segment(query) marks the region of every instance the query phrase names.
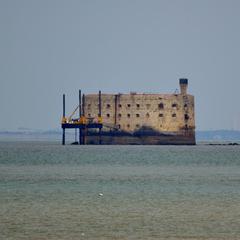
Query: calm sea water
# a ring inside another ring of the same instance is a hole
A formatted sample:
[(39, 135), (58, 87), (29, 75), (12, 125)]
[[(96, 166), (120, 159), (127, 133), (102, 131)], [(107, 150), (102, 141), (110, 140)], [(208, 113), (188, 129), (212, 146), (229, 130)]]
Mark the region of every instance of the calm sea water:
[(62, 146), (57, 143), (49, 142), (0, 142), (0, 239), (35, 239), (39, 240), (72, 239), (107, 240), (146, 239), (240, 239), (240, 146), (96, 146)]

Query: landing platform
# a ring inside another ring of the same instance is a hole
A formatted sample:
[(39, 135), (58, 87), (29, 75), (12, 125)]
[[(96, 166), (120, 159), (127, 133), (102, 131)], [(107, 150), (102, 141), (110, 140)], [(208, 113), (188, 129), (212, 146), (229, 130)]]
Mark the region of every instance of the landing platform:
[(75, 129), (75, 128), (79, 129), (92, 128), (96, 128), (100, 129), (104, 126), (102, 124), (98, 123), (91, 123), (85, 124), (69, 123), (63, 123), (62, 126), (63, 129)]

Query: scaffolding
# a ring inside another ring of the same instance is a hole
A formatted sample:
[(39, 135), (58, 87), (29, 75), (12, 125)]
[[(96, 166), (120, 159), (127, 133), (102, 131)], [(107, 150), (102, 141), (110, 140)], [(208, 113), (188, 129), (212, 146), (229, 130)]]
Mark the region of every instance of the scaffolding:
[[(85, 114), (85, 94), (81, 95), (81, 90), (79, 90), (79, 102), (78, 106), (77, 106), (69, 117), (66, 117), (65, 106), (65, 94), (63, 94), (63, 114), (61, 123), (62, 131), (62, 145), (65, 145), (65, 129), (75, 129), (75, 140), (74, 144), (76, 144), (85, 145), (88, 131), (88, 129), (97, 129), (99, 138), (98, 143), (101, 144), (101, 134), (103, 125), (102, 121), (101, 104), (101, 91), (99, 91), (98, 100), (99, 101), (98, 108), (98, 114), (97, 119), (95, 119), (91, 117), (86, 117)], [(78, 110), (79, 110), (79, 115), (77, 118), (73, 118), (73, 117)], [(78, 142), (76, 138), (76, 137), (77, 129), (79, 129)]]

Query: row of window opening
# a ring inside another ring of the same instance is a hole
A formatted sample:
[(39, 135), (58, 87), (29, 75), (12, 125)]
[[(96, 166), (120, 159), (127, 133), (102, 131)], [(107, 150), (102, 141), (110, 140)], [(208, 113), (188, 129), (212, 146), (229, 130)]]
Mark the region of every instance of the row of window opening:
[[(189, 116), (185, 114), (185, 120), (188, 120), (189, 118)], [(157, 116), (161, 117), (164, 117), (164, 114), (161, 113)], [(174, 113), (173, 112), (172, 117), (177, 117), (176, 113)], [(149, 118), (150, 116), (149, 112), (148, 114), (147, 112), (146, 117)], [(130, 118), (131, 116), (131, 114), (127, 114), (127, 117)], [(137, 119), (139, 116), (140, 118), (140, 114), (136, 114)], [(110, 114), (106, 114), (107, 117), (110, 118)], [(122, 114), (118, 114), (118, 117), (122, 117)]]
[[(135, 125), (136, 128), (140, 128), (140, 125), (138, 124)], [(129, 124), (127, 124), (127, 128), (130, 128), (132, 126)], [(188, 129), (188, 125), (186, 123), (185, 125), (185, 129)], [(121, 126), (121, 125), (119, 124), (118, 126), (120, 130)], [(159, 126), (162, 127), (162, 125)]]
[[(140, 125), (138, 124), (135, 125), (136, 128), (140, 128)], [(130, 124), (127, 124), (127, 128), (130, 128), (131, 127)], [(119, 124), (118, 126), (120, 130), (121, 126), (121, 125)]]
[[(189, 118), (188, 114), (186, 114), (185, 113), (184, 118), (186, 121), (190, 119)], [(161, 113), (160, 112), (159, 117), (164, 117), (164, 115), (165, 114)], [(173, 112), (172, 117), (177, 117), (176, 113), (174, 113)], [(109, 113), (105, 115), (107, 116), (105, 117), (110, 118), (110, 114)], [(149, 112), (148, 114), (147, 112), (146, 117), (149, 118), (150, 116)], [(131, 116), (131, 114), (127, 114), (127, 117), (130, 118)], [(140, 114), (136, 114), (137, 119), (139, 116), (140, 118)], [(118, 114), (118, 117), (122, 117), (122, 114)], [(91, 117), (91, 114), (88, 114), (88, 117)]]
[[(138, 128), (141, 126), (138, 124), (136, 124), (135, 127)], [(127, 128), (130, 128), (131, 127), (130, 124), (127, 124)]]
[[(161, 103), (159, 105), (158, 103), (158, 108), (160, 109), (164, 109), (164, 105), (165, 104)], [(176, 108), (179, 106), (175, 103), (173, 103), (172, 106), (172, 108)], [(112, 105), (108, 104), (106, 106), (107, 109), (111, 108), (111, 106)], [(145, 105), (148, 107), (146, 108), (150, 108), (152, 106), (149, 104)], [(140, 104), (136, 104), (136, 107), (139, 108), (140, 108)], [(127, 104), (127, 107), (130, 108), (131, 106), (131, 104)], [(123, 106), (120, 104), (117, 106), (120, 108)], [(187, 104), (184, 104), (184, 108), (187, 108)], [(92, 107), (91, 106), (91, 104), (88, 104), (88, 108)]]

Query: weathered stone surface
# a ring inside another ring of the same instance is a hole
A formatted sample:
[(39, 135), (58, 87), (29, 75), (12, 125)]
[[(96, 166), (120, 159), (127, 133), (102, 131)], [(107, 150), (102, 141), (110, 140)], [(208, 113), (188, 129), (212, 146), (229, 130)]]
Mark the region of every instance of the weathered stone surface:
[[(194, 104), (194, 96), (187, 94), (187, 84), (180, 84), (181, 92), (180, 94), (140, 94), (136, 93), (124, 94), (102, 94), (102, 115), (104, 126), (103, 131), (109, 133), (108, 140), (111, 136), (110, 131), (117, 131), (129, 133), (131, 136), (131, 140), (125, 136), (115, 136), (114, 138), (119, 139), (119, 143), (117, 140), (112, 140), (112, 143), (124, 144), (125, 139), (125, 143), (142, 144), (181, 144), (181, 139), (183, 144), (195, 144), (195, 127)], [(98, 114), (98, 94), (88, 94), (85, 99), (85, 116), (97, 118)], [(136, 136), (136, 132), (145, 137), (144, 140)], [(161, 135), (162, 133), (166, 137), (152, 137), (155, 135)], [(106, 145), (110, 143), (105, 136), (106, 140)]]

